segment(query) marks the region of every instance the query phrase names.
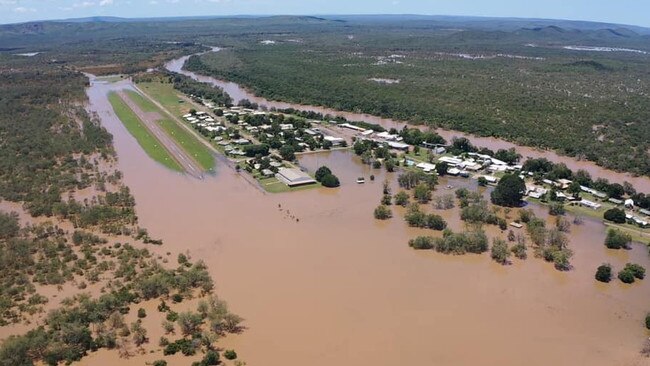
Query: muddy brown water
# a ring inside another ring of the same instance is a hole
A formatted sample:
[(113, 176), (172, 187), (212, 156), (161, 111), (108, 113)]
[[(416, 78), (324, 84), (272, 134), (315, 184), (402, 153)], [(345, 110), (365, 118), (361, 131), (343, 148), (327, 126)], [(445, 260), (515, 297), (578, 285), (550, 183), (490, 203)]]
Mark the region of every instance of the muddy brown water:
[[(435, 130), (449, 142), (454, 137), (466, 137), (476, 146), (489, 148), (493, 150), (515, 148), (525, 158), (539, 158), (544, 157), (556, 163), (564, 163), (572, 170), (584, 169), (595, 177), (605, 178), (613, 182), (623, 183), (625, 181), (632, 183), (638, 191), (650, 193), (650, 177), (645, 176), (635, 177), (630, 174), (618, 172), (601, 167), (591, 162), (560, 155), (554, 152), (520, 145), (492, 137), (482, 137), (455, 131), (437, 129)], [(182, 69), (189, 56), (185, 56), (171, 61), (165, 65), (168, 70), (186, 75), (198, 81), (221, 87), (232, 97), (235, 103), (243, 99), (247, 99), (257, 104), (280, 109), (293, 108), (297, 110), (320, 112), (325, 115), (341, 116), (353, 121), (363, 121), (381, 125), (386, 128), (395, 128), (400, 129), (407, 124), (403, 121), (399, 121), (366, 114), (345, 112), (319, 106), (303, 105), (278, 101), (269, 100), (258, 96), (236, 83), (217, 79), (212, 77), (198, 74)], [(211, 52), (218, 52), (220, 48), (214, 47)]]
[[(238, 173), (220, 164), (216, 175), (201, 181), (168, 170), (148, 158), (110, 110), (105, 94), (112, 86), (94, 84), (88, 91), (91, 109), (97, 111), (113, 136), (125, 182), (135, 195), (140, 223), (173, 250), (188, 251), (193, 258), (206, 261), (216, 281), (216, 292), (229, 302), (231, 308), (246, 319), (246, 332), (220, 340), (221, 347), (234, 348), (248, 365), (518, 365), (642, 365), (648, 362), (638, 354), (647, 335), (642, 323), (649, 306), (650, 280), (626, 286), (617, 281), (605, 285), (593, 281), (596, 266), (609, 261), (618, 270), (629, 260), (650, 267), (647, 249), (639, 245), (628, 251), (613, 252), (603, 248), (604, 225), (592, 219), (572, 228), (571, 247), (575, 251), (573, 271), (561, 273), (539, 259), (531, 258), (503, 267), (490, 260), (488, 255), (446, 256), (429, 251), (416, 252), (406, 246), (409, 238), (430, 232), (407, 227), (401, 218), (403, 208), (393, 208), (396, 218), (382, 223), (371, 217), (381, 195), (383, 179), (394, 181), (396, 175), (369, 168), (345, 151), (301, 156), (301, 164), (311, 170), (325, 163), (342, 179), (341, 189), (318, 189), (282, 194), (264, 194), (245, 182)], [(446, 185), (475, 187), (471, 180), (453, 179), (442, 181), (437, 194), (447, 194)], [(454, 230), (463, 230), (457, 209), (441, 212)], [(137, 356), (126, 364), (140, 364), (163, 357), (160, 353)], [(81, 363), (94, 365), (113, 358), (94, 356)], [(355, 178), (364, 175), (369, 183), (356, 185)], [(545, 209), (533, 206), (540, 216), (546, 217)], [(368, 180), (369, 174), (377, 175), (375, 183)], [(498, 235), (493, 227), (489, 234)]]

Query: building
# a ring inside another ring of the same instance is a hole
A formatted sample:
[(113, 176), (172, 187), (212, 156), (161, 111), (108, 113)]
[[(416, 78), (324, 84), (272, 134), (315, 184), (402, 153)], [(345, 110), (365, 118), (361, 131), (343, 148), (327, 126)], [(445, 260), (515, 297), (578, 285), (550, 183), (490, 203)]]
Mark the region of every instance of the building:
[(280, 168), (275, 176), (276, 178), (290, 187), (302, 186), (303, 185), (315, 184), (316, 180), (311, 177), (307, 174), (298, 169), (294, 168)]
[(409, 149), (409, 145), (404, 143), (391, 141), (387, 141), (386, 144), (392, 149), (400, 150), (404, 151), (408, 151)]
[(461, 172), (462, 171), (456, 168), (451, 168), (447, 170), (447, 174), (453, 176), (458, 176)]
[(333, 146), (337, 146), (342, 145), (345, 141), (345, 139), (339, 137), (329, 136), (324, 136), (323, 140), (331, 142)]
[(438, 158), (439, 163), (440, 162), (444, 162), (447, 163), (450, 167), (454, 167), (462, 163), (464, 161), (463, 160), (456, 158), (449, 157), (445, 156)]
[(422, 162), (422, 163), (417, 164), (416, 167), (422, 170), (426, 173), (429, 173), (435, 170), (436, 166), (437, 165)]
[(591, 201), (583, 199), (579, 202), (582, 206), (584, 206), (595, 210), (601, 208), (601, 204)]

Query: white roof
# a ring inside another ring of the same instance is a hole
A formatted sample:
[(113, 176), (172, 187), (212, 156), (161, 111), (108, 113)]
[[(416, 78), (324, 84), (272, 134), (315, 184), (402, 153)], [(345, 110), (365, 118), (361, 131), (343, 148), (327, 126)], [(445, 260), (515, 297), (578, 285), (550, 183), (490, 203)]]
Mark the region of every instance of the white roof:
[(417, 164), (416, 167), (421, 169), (427, 172), (434, 170), (436, 167), (436, 165), (422, 162), (422, 163)]

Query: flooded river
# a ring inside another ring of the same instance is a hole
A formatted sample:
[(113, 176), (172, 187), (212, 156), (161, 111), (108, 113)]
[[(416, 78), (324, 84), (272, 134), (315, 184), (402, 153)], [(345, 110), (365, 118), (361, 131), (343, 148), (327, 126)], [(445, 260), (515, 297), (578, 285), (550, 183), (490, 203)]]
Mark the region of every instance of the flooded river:
[[(395, 174), (368, 168), (346, 151), (301, 156), (301, 164), (312, 170), (325, 163), (342, 179), (341, 189), (318, 189), (282, 194), (263, 194), (232, 169), (220, 165), (216, 175), (200, 181), (168, 170), (148, 158), (112, 113), (105, 94), (120, 85), (93, 83), (88, 91), (90, 105), (113, 135), (124, 180), (136, 198), (139, 221), (154, 236), (164, 239), (163, 251), (189, 252), (192, 258), (206, 261), (216, 281), (216, 290), (245, 321), (246, 332), (219, 341), (222, 347), (235, 349), (250, 366), (411, 365), (645, 365), (639, 353), (646, 335), (642, 322), (649, 309), (650, 282), (598, 284), (592, 279), (597, 266), (608, 261), (618, 270), (630, 260), (650, 268), (647, 250), (640, 245), (629, 251), (614, 252), (603, 248), (604, 226), (593, 220), (572, 228), (571, 246), (575, 252), (573, 271), (562, 273), (534, 257), (503, 267), (490, 260), (489, 255), (447, 256), (431, 252), (417, 252), (406, 246), (409, 238), (431, 232), (408, 228), (401, 218), (403, 208), (393, 208), (396, 217), (386, 223), (374, 220), (371, 213), (380, 200), (383, 180), (395, 181)], [(463, 230), (457, 209), (441, 212), (454, 230)], [(458, 179), (443, 180), (436, 194), (447, 194), (446, 185), (474, 185), (474, 181)], [(140, 355), (124, 364), (143, 364), (163, 357), (160, 353)], [(357, 186), (355, 177), (377, 175), (376, 181)], [(103, 361), (90, 357), (85, 364), (97, 364)], [(546, 216), (544, 209), (535, 208), (540, 216)], [(491, 228), (490, 235), (503, 235)]]
[[(629, 174), (617, 172), (601, 167), (592, 162), (579, 160), (569, 157), (560, 155), (554, 152), (519, 145), (500, 139), (489, 137), (482, 137), (471, 135), (456, 131), (436, 129), (439, 134), (449, 141), (454, 137), (467, 137), (476, 146), (489, 148), (493, 150), (515, 148), (524, 158), (528, 157), (537, 158), (544, 157), (556, 163), (563, 162), (572, 170), (584, 169), (592, 174), (592, 176), (606, 178), (612, 182), (622, 183), (627, 181), (633, 184), (638, 191), (650, 193), (650, 177), (635, 177)], [(299, 110), (320, 112), (325, 115), (342, 116), (351, 121), (363, 121), (378, 124), (388, 128), (394, 127), (400, 129), (407, 124), (402, 121), (397, 121), (366, 114), (344, 112), (319, 106), (304, 105), (270, 100), (257, 96), (243, 87), (235, 83), (221, 80), (208, 76), (197, 74), (183, 69), (184, 64), (190, 56), (187, 56), (173, 60), (165, 65), (168, 70), (186, 75), (196, 80), (218, 86), (225, 90), (233, 99), (236, 103), (244, 98), (258, 104), (280, 109), (292, 108)], [(219, 48), (215, 47), (212, 52), (218, 52)]]

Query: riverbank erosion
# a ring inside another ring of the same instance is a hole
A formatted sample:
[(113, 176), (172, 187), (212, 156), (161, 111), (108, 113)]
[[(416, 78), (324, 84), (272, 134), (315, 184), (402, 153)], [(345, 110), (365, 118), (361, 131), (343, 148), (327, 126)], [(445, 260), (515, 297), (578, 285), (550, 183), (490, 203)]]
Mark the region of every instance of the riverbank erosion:
[[(107, 129), (115, 136), (115, 145), (125, 180), (137, 200), (135, 208), (142, 225), (159, 235), (172, 249), (186, 251), (206, 262), (217, 281), (214, 288), (246, 321), (246, 332), (223, 340), (222, 346), (235, 349), (249, 365), (414, 364), (461, 365), (523, 364), (538, 365), (639, 365), (646, 361), (639, 353), (646, 335), (643, 326), (650, 286), (645, 280), (630, 286), (618, 283), (601, 285), (592, 278), (596, 267), (606, 261), (620, 269), (628, 261), (650, 266), (646, 247), (636, 245), (631, 251), (615, 252), (604, 248), (605, 227), (599, 222), (588, 220), (571, 230), (570, 244), (575, 253), (572, 272), (557, 272), (551, 265), (535, 258), (504, 267), (491, 261), (488, 255), (447, 256), (431, 252), (415, 252), (405, 244), (409, 239), (429, 232), (409, 227), (400, 219), (380, 223), (372, 218), (386, 178), (395, 185), (396, 175), (373, 170), (346, 151), (301, 156), (300, 163), (310, 171), (325, 163), (341, 178), (341, 189), (321, 189), (266, 196), (250, 185), (233, 169), (217, 169), (217, 175), (200, 181), (169, 171), (149, 159), (105, 106), (104, 95), (90, 86), (90, 108), (97, 111)], [(441, 213), (454, 231), (464, 230), (457, 209)], [(374, 183), (355, 184), (357, 176), (377, 175)], [(463, 184), (445, 178), (438, 187)], [(540, 217), (547, 218), (546, 210), (535, 208)]]
[[(363, 121), (380, 125), (386, 128), (395, 128), (400, 129), (409, 124), (404, 121), (399, 121), (366, 114), (346, 112), (320, 106), (307, 105), (271, 100), (258, 96), (239, 84), (192, 72), (184, 69), (184, 65), (191, 56), (186, 56), (168, 62), (165, 66), (167, 70), (189, 76), (196, 80), (220, 87), (230, 95), (235, 103), (245, 99), (257, 104), (266, 106), (270, 108), (285, 109), (292, 108), (298, 110), (319, 112), (324, 115), (341, 116), (352, 121)], [(439, 134), (449, 141), (454, 137), (466, 137), (476, 146), (489, 148), (493, 150), (515, 148), (524, 157), (539, 158), (544, 157), (556, 163), (563, 163), (573, 170), (584, 169), (594, 176), (608, 179), (613, 182), (623, 183), (625, 181), (632, 183), (639, 191), (650, 192), (650, 178), (646, 176), (633, 176), (627, 173), (619, 172), (604, 168), (590, 161), (564, 156), (550, 150), (543, 150), (517, 144), (500, 139), (489, 137), (481, 137), (461, 132), (441, 129), (435, 129)], [(210, 52), (218, 52), (222, 49), (214, 46)]]

